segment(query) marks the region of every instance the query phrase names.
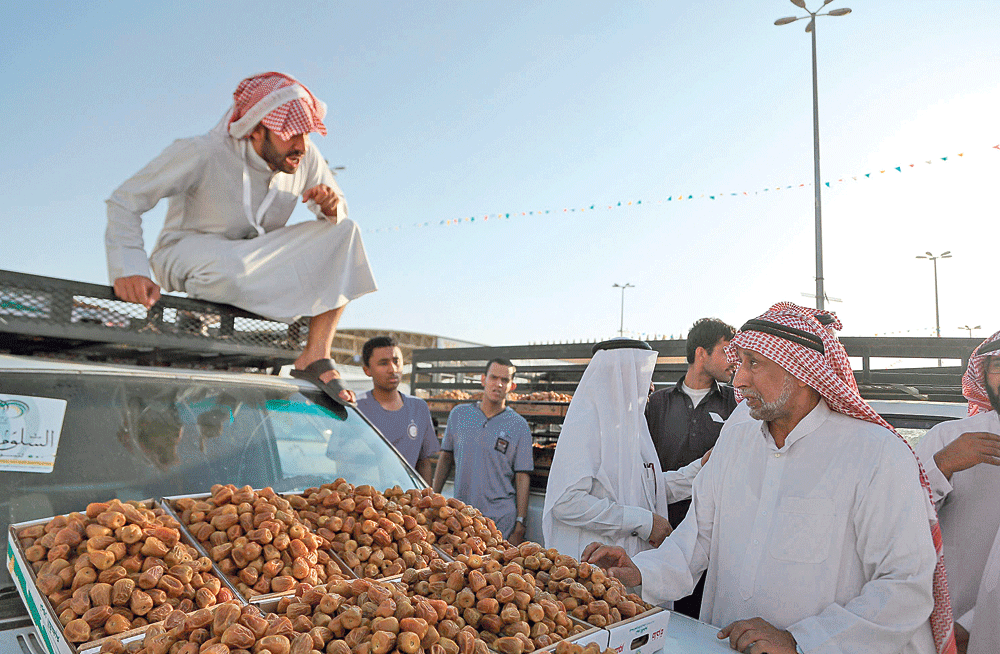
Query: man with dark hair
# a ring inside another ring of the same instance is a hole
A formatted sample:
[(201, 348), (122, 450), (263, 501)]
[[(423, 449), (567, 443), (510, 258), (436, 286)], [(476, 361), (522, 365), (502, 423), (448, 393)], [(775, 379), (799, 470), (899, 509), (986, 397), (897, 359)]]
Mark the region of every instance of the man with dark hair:
[(363, 370), (373, 381), (373, 390), (362, 393), (358, 399), (357, 407), (399, 451), (426, 481), (432, 479), (432, 458), (440, 449), (427, 404), (424, 400), (401, 392), (397, 389), (401, 381), (402, 353), (395, 340), (387, 336), (379, 336), (368, 340), (362, 348)]
[[(664, 472), (683, 469), (697, 475), (700, 465), (687, 465), (699, 460), (715, 445), (723, 424), (738, 404), (730, 382), (735, 367), (726, 360), (725, 348), (736, 333), (733, 327), (715, 318), (704, 318), (696, 321), (688, 334), (686, 346), (688, 366), (686, 374), (672, 387), (654, 392), (649, 399), (645, 413), (650, 433)], [(673, 609), (686, 615), (698, 617), (704, 584), (702, 579), (691, 595), (676, 602)], [(686, 499), (668, 505), (668, 520), (673, 527), (681, 523), (687, 512), (691, 500)]]
[[(1000, 331), (980, 344), (972, 354), (963, 381), (963, 392), (969, 403), (969, 418), (939, 423), (926, 433), (915, 448), (927, 472), (939, 514), (950, 590), (954, 609), (956, 638), (961, 652), (967, 642), (969, 652), (997, 652), (996, 645), (1000, 644), (1000, 619), (987, 608), (980, 606), (980, 590), (991, 583), (987, 561), (1000, 536), (1000, 504), (995, 499), (1000, 487), (1000, 428), (998, 393), (1000, 389)], [(996, 584), (996, 572), (992, 576), (992, 585)]]
[(516, 368), (508, 359), (496, 358), (489, 361), (482, 376), (483, 394), (481, 401), (457, 406), (450, 412), (433, 481), (433, 490), (440, 493), (454, 463), (455, 469), (454, 497), (475, 507), (494, 521), (502, 534), (515, 545), (522, 542), (525, 534), (530, 484), (530, 473), (533, 469), (532, 440), (530, 429), (525, 419), (506, 405), (506, 395), (516, 387), (513, 377)]

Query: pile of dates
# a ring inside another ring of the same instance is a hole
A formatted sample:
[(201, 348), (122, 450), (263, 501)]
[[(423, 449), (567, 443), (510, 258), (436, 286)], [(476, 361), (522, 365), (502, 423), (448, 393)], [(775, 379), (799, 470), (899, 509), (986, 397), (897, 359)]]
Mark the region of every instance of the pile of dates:
[(16, 536), (35, 572), (37, 588), (47, 596), (63, 626), (65, 638), (72, 643), (84, 643), (164, 620), (172, 611), (189, 612), (233, 599), (231, 591), (211, 572), (211, 560), (200, 555), (196, 548), (181, 541), (180, 530), (176, 520), (158, 508), (154, 510), (134, 502), (115, 501), (88, 504), (85, 512), (57, 516), (48, 522), (19, 529)]
[(170, 613), (163, 622), (149, 627), (141, 638), (124, 644), (116, 638), (103, 641), (100, 652), (105, 654), (257, 654), (266, 650), (274, 654), (290, 654), (294, 650), (298, 654), (309, 654), (313, 651), (312, 642), (298, 642), (288, 623), (275, 615), (266, 615), (252, 605), (242, 606), (235, 601), (187, 613), (177, 611)]
[(473, 628), (460, 626), (462, 621), (457, 609), (440, 600), (407, 596), (402, 585), (366, 579), (339, 581), (316, 587), (300, 586), (294, 598), (282, 598), (277, 605), (277, 614), (289, 623), (296, 634), (310, 634), (317, 650), (331, 654), (491, 654), (489, 649)]
[(382, 578), (397, 575), (407, 569), (426, 567), (431, 560), (439, 557), (431, 544), (434, 538), (410, 506), (412, 501), (419, 497), (419, 491), (404, 492), (397, 487), (382, 494), (369, 485), (354, 486), (340, 478), (332, 483), (309, 489), (300, 495), (292, 495), (287, 498), (301, 520), (311, 529), (329, 542), (332, 549), (359, 578)]
[(538, 587), (557, 597), (573, 617), (599, 627), (605, 627), (632, 617), (653, 608), (634, 593), (630, 593), (618, 579), (608, 576), (599, 567), (577, 561), (572, 557), (560, 554), (554, 549), (544, 549), (536, 543), (526, 542), (515, 548), (510, 548), (493, 556), (500, 564), (521, 566), (532, 575)]
[(539, 587), (533, 574), (517, 562), (502, 564), (497, 559), (475, 555), (460, 555), (452, 562), (434, 561), (428, 569), (406, 571), (401, 580), (411, 597), (422, 597), (441, 601), (459, 614), (454, 624), (460, 629), (471, 627), (489, 647), (504, 654), (520, 654), (533, 651), (585, 631), (587, 627), (570, 619), (563, 603)]
[(299, 581), (315, 585), (343, 576), (339, 566), (328, 554), (329, 543), (322, 537), (313, 533), (296, 515), (290, 503), (269, 488), (257, 491), (248, 486), (237, 489), (234, 485), (214, 485), (207, 499), (182, 498), (174, 501), (173, 507), (194, 537), (204, 546), (213, 561), (245, 598), (291, 591)]
[(454, 498), (446, 498), (427, 489), (420, 491), (408, 491), (412, 494), (420, 494), (408, 504), (419, 524), (424, 525), (434, 534), (436, 544), (443, 552), (452, 557), (459, 555), (483, 555), (493, 550), (505, 548), (509, 545), (504, 539), (492, 520), (486, 517), (477, 509)]

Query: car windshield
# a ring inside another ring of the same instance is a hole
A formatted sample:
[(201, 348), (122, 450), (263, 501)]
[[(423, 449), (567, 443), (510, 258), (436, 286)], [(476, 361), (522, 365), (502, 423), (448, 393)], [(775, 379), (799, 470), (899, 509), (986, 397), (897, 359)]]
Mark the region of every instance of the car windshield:
[[(137, 376), (7, 371), (4, 375), (3, 398), (57, 398), (67, 402), (53, 470), (49, 473), (3, 472), (0, 476), (0, 521), (4, 535), (4, 552), (8, 525), (85, 509), (88, 503), (116, 498), (132, 500), (208, 493), (214, 483), (229, 483), (292, 493), (342, 477), (355, 484), (369, 484), (382, 490), (396, 485), (409, 489), (423, 485), (398, 454), (359, 413), (330, 405), (323, 395), (302, 394), (296, 385), (263, 377), (260, 383), (228, 381), (221, 377), (203, 380), (163, 375)], [(4, 598), (0, 617), (22, 612), (18, 598), (3, 591), (13, 585), (6, 567), (0, 573), (0, 597)]]

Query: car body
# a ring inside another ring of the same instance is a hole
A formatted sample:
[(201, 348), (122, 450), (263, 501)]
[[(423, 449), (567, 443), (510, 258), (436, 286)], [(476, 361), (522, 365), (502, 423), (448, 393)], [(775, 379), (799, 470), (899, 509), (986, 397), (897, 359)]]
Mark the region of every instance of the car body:
[[(356, 409), (339, 407), (309, 382), (274, 375), (66, 362), (39, 358), (0, 355), (0, 404), (6, 412), (0, 425), (3, 432), (0, 460), (30, 445), (8, 436), (33, 415), (25, 411), (51, 414), (35, 418), (50, 422), (58, 417), (49, 410), (53, 400), (66, 401), (51, 472), (12, 471), (9, 466), (0, 475), (0, 518), (5, 550), (9, 525), (85, 509), (88, 503), (112, 499), (133, 500), (208, 493), (214, 483), (270, 487), (281, 493), (299, 491), (343, 477), (354, 484), (370, 484), (378, 488), (420, 488), (427, 485), (386, 439)], [(0, 654), (40, 654), (44, 652), (6, 567), (0, 573)]]
[(912, 445), (916, 445), (920, 438), (931, 428), (941, 422), (963, 418), (968, 416), (967, 403), (939, 402), (912, 400), (873, 400), (868, 403)]

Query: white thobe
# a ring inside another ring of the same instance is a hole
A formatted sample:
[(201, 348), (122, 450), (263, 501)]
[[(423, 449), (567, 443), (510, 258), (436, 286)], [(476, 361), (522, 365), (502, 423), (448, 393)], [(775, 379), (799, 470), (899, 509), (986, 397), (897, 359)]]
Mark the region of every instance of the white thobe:
[[(150, 264), (160, 285), (167, 291), (182, 291), (198, 298), (231, 303), (270, 318), (289, 322), (302, 315), (314, 315), (336, 308), (376, 288), (357, 225), (346, 219), (347, 207), (333, 174), (316, 147), (310, 143), (295, 173), (273, 172), (247, 141), (236, 139), (216, 130), (206, 135), (178, 140), (115, 191), (107, 201), (108, 223), (105, 237), (110, 281), (129, 275), (150, 276)], [(321, 221), (285, 226), (303, 191), (319, 184), (326, 184), (342, 198), (333, 216), (323, 216), (314, 202), (309, 206)], [(165, 223), (151, 255), (147, 260), (142, 233), (142, 215), (164, 198), (169, 198)], [(249, 217), (244, 204), (244, 172), (249, 180)], [(260, 211), (270, 194), (269, 203)]]
[[(950, 482), (938, 468), (934, 459), (935, 454), (963, 434), (969, 432), (986, 432), (1000, 434), (1000, 420), (995, 410), (959, 420), (941, 422), (923, 436), (915, 449), (927, 472), (938, 511), (944, 546), (944, 555), (953, 610), (956, 621), (971, 632), (976, 608), (976, 600), (987, 559), (1000, 530), (1000, 503), (996, 499), (1000, 491), (1000, 467), (983, 463), (953, 474)], [(989, 618), (1000, 634), (1000, 615)]]
[(1000, 613), (1000, 537), (998, 537), (988, 557), (976, 601), (976, 613), (977, 617), (972, 623), (968, 648), (968, 654), (997, 654), (1000, 650), (1000, 629), (998, 625)]
[(792, 633), (803, 652), (933, 653), (935, 649), (929, 619), (934, 604), (932, 586), (936, 557), (929, 529), (927, 495), (920, 485), (916, 460), (904, 442), (883, 427), (834, 412), (822, 401), (794, 427), (779, 450), (763, 422), (751, 419), (725, 424), (710, 460), (694, 481), (692, 504), (686, 518), (659, 548), (633, 557), (642, 574), (643, 599), (656, 603), (689, 595), (700, 573), (708, 568), (700, 619), (720, 627), (755, 616)]
[[(553, 506), (553, 516), (567, 525), (583, 529), (593, 534), (594, 539), (606, 542), (617, 543), (632, 535), (648, 542), (653, 524), (653, 512), (645, 507), (618, 504), (595, 478), (589, 477), (580, 480), (566, 489)], [(703, 466), (699, 459), (678, 470), (661, 473), (660, 481), (665, 486), (667, 504), (689, 499), (694, 479)], [(578, 558), (581, 553), (565, 552)], [(643, 470), (635, 474), (643, 474)]]

